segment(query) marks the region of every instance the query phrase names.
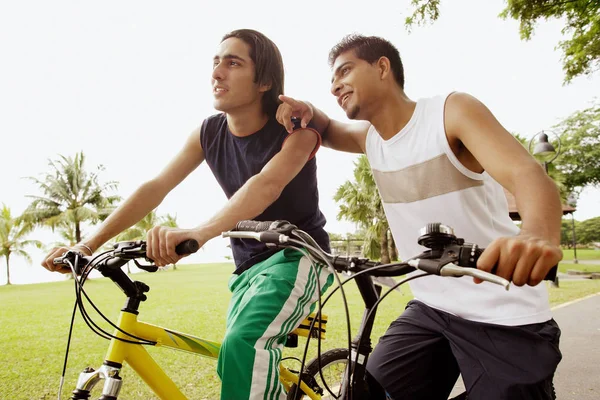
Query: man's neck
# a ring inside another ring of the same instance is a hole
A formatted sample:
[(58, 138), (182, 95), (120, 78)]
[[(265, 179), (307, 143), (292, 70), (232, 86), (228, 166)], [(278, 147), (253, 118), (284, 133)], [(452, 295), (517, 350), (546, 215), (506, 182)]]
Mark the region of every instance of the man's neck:
[(413, 115), (417, 103), (407, 97), (403, 91), (393, 91), (378, 104), (376, 110), (371, 116), (369, 120), (383, 139), (388, 140), (395, 136), (399, 132), (407, 125)]
[(248, 107), (231, 111), (226, 113), (228, 128), (233, 135), (240, 137), (248, 136), (258, 131), (263, 127), (264, 127), (268, 120), (268, 115), (262, 110), (262, 106), (259, 102), (256, 107)]

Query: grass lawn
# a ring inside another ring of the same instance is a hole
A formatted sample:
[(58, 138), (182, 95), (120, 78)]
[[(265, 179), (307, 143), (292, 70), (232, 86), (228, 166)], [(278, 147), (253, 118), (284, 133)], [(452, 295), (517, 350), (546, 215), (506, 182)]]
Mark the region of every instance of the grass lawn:
[[(0, 287), (0, 302), (3, 311), (0, 315), (0, 366), (0, 399), (56, 399), (62, 367), (74, 297), (73, 280), (64, 282)], [(138, 274), (134, 277), (150, 285), (149, 299), (140, 308), (140, 319), (176, 330), (191, 333), (209, 340), (220, 341), (224, 332), (225, 315), (230, 295), (226, 285), (233, 267), (228, 264), (180, 266), (177, 271)], [(194, 399), (218, 399), (220, 382), (215, 370), (215, 360), (194, 356), (186, 353), (154, 348), (149, 348), (150, 353), (174, 380), (188, 397)], [(76, 319), (62, 397), (68, 398), (81, 369), (87, 366), (97, 368), (101, 365), (108, 342), (92, 333), (78, 315)], [(113, 283), (103, 278), (97, 278), (86, 283), (86, 290), (95, 303), (114, 322), (124, 302), (124, 295)], [(344, 314), (340, 297), (336, 296), (324, 311), (329, 317), (327, 339), (323, 344), (324, 349), (344, 346), (347, 339)], [(395, 292), (381, 305), (372, 338), (374, 344), (390, 322), (397, 317), (412, 296), (406, 285), (402, 294)], [(554, 305), (600, 291), (600, 281), (562, 281), (560, 289), (550, 288), (550, 302)], [(125, 399), (152, 399), (156, 398), (126, 366), (123, 371), (124, 383), (119, 397)], [(354, 285), (346, 285), (353, 331), (357, 328), (361, 318), (361, 299)], [(293, 355), (301, 358), (304, 340), (300, 339), (300, 348), (285, 350), (284, 356)], [(314, 344), (309, 357), (316, 353)]]
[(559, 271), (565, 273), (569, 270), (573, 270), (590, 273), (596, 272), (600, 272), (600, 264), (580, 264), (582, 263), (575, 264), (571, 263), (567, 262), (559, 262)]
[[(577, 260), (600, 260), (600, 250), (588, 249), (577, 249)], [(563, 260), (567, 261), (568, 260), (573, 260), (574, 256), (574, 252), (573, 249), (567, 249), (563, 248)]]

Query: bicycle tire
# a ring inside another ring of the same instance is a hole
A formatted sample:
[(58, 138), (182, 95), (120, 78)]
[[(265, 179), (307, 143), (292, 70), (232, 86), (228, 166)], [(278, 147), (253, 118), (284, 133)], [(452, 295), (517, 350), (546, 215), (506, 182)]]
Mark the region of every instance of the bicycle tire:
[[(327, 385), (334, 393), (341, 388), (341, 379), (344, 374), (345, 368), (348, 362), (348, 357), (349, 353), (347, 348), (337, 348), (322, 353), (320, 359), (320, 364), (318, 358), (315, 358), (308, 363), (302, 375), (303, 382), (309, 382), (309, 386), (312, 387), (316, 384), (323, 391), (322, 400), (338, 398), (331, 396), (323, 384), (319, 371), (319, 366), (321, 367)], [(296, 385), (293, 384), (287, 396), (287, 400), (298, 400), (309, 399), (299, 388), (296, 394)], [(327, 375), (326, 370), (331, 367), (337, 365), (344, 367), (334, 372), (340, 375), (340, 380), (334, 379)]]

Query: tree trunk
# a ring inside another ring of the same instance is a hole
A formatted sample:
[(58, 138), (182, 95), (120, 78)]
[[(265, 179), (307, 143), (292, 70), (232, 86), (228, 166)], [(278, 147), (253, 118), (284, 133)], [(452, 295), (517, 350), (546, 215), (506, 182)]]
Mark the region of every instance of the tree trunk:
[(81, 240), (81, 235), (80, 224), (78, 220), (76, 223), (75, 221), (75, 233), (76, 243), (79, 243)]
[(7, 285), (11, 285), (10, 278), (10, 272), (9, 259), (10, 253), (5, 255), (6, 259), (7, 271)]
[(380, 261), (385, 264), (390, 263), (390, 257), (388, 245), (387, 230), (385, 227), (380, 234), (380, 245), (381, 259)]
[(390, 255), (391, 261), (398, 261), (398, 253), (393, 236), (390, 231), (390, 241), (389, 239)]

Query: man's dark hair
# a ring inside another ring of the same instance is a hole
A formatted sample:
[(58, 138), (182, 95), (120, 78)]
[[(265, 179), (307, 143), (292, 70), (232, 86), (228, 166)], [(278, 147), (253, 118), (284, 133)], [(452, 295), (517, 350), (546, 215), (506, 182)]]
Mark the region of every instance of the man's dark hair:
[(271, 88), (263, 94), (262, 103), (263, 109), (269, 116), (274, 116), (280, 103), (278, 96), (284, 93), (284, 68), (281, 54), (274, 42), (273, 42), (263, 34), (257, 31), (249, 29), (239, 29), (226, 34), (222, 39), (222, 42), (229, 38), (236, 38), (245, 42), (250, 48), (250, 56), (255, 66), (255, 75), (254, 82), (260, 85), (271, 85)]
[(332, 48), (329, 54), (329, 64), (331, 68), (336, 60), (342, 53), (349, 51), (353, 51), (357, 57), (371, 64), (375, 63), (379, 58), (384, 56), (390, 60), (391, 68), (396, 81), (403, 90), (404, 86), (404, 73), (403, 66), (398, 49), (388, 41), (382, 38), (374, 36), (367, 37), (359, 34), (353, 34), (345, 36), (337, 45)]

